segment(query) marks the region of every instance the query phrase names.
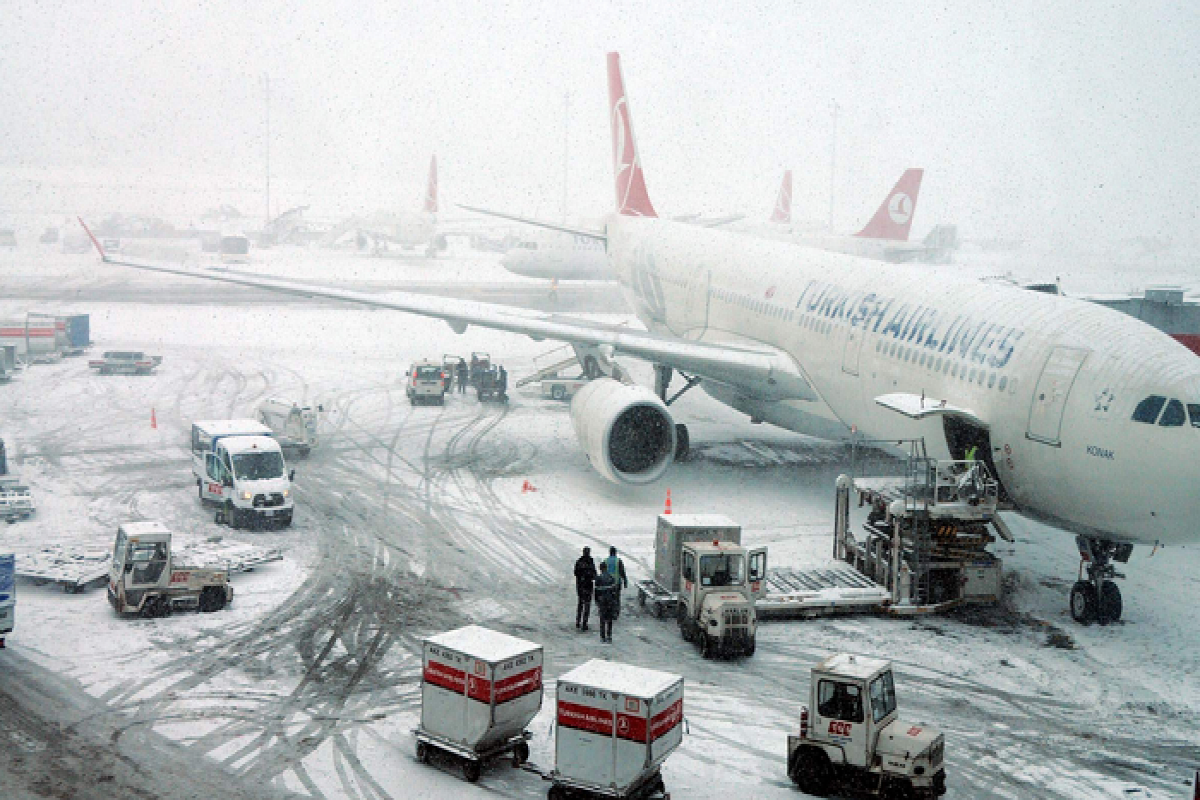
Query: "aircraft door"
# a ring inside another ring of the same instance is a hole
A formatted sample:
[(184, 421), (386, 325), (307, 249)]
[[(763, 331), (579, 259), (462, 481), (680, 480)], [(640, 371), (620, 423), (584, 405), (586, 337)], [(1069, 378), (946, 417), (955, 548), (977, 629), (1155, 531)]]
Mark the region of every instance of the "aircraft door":
[(1060, 346), (1054, 349), (1047, 360), (1034, 391), (1026, 433), (1028, 439), (1054, 446), (1061, 446), (1060, 436), (1062, 419), (1069, 394), (1080, 370), (1090, 351), (1086, 349)]
[(856, 377), (859, 373), (859, 361), (865, 333), (865, 329), (855, 326), (849, 326), (843, 353), (842, 368), (843, 372)]

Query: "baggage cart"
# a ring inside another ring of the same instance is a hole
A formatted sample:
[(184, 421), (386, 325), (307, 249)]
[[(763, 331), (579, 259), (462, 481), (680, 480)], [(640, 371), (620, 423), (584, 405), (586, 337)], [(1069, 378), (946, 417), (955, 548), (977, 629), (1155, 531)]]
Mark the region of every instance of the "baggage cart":
[(527, 725), (541, 709), (543, 646), (479, 626), (472, 625), (425, 639), (423, 646), (422, 705), (420, 726), (415, 730), (417, 759), (427, 764), (437, 752), (451, 757), (460, 764), (467, 782), (478, 781), (483, 765), (509, 754), (515, 767), (525, 763), (529, 756)]
[(548, 776), (553, 785), (549, 792), (549, 800), (564, 800), (569, 797), (642, 798), (665, 792), (660, 766), (682, 741), (684, 684), (682, 676), (629, 665), (594, 659), (561, 676), (557, 682), (555, 752), (555, 767)]

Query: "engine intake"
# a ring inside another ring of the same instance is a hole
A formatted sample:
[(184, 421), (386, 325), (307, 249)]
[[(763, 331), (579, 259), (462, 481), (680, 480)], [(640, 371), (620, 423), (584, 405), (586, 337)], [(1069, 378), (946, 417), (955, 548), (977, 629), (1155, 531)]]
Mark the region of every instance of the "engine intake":
[(659, 397), (645, 387), (623, 383), (609, 378), (597, 378), (578, 391), (572, 399), (571, 414), (577, 436), (594, 469), (607, 479), (618, 484), (646, 484), (657, 480), (673, 462), (676, 446), (676, 429), (671, 414)]

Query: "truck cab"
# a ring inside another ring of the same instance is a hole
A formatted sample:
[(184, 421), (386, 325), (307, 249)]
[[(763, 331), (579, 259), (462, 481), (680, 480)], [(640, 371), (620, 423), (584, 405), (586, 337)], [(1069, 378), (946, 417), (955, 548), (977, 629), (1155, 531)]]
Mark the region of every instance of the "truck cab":
[(192, 439), (193, 469), (201, 501), (218, 504), (218, 521), (224, 521), (233, 528), (275, 525), (286, 528), (292, 524), (294, 505), (291, 481), (280, 445), (271, 435), (271, 429), (254, 420), (221, 420), (194, 423)]
[(143, 521), (124, 524), (118, 527), (111, 563), (108, 590), (108, 601), (119, 614), (138, 614), (149, 617), (165, 616), (179, 608), (193, 608), (207, 612), (220, 610), (232, 601), (233, 590), (227, 581), (227, 574), (221, 570), (178, 566), (173, 561), (171, 533), (157, 521)]
[(842, 787), (889, 796), (914, 796), (932, 799), (945, 793), (944, 736), (938, 729), (899, 719), (891, 661), (842, 653), (825, 659), (812, 669), (809, 704), (801, 709), (800, 735), (788, 737), (788, 774), (804, 792), (820, 796)]
[(736, 543), (716, 540), (709, 542), (690, 542), (682, 545), (680, 568), (682, 584), (678, 616), (682, 634), (685, 640), (698, 642), (702, 656), (708, 657), (720, 653), (739, 653), (752, 656), (756, 648), (757, 616), (755, 606), (756, 599), (766, 594), (766, 548), (747, 549)]

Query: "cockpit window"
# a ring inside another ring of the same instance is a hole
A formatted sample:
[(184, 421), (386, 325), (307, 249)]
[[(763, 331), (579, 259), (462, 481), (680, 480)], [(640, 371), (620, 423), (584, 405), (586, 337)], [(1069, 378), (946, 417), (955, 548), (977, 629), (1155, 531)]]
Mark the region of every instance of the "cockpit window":
[(1166, 398), (1156, 395), (1151, 395), (1140, 402), (1133, 413), (1132, 418), (1135, 421), (1150, 424), (1154, 424), (1162, 408), (1166, 401)]
[(1169, 402), (1158, 423), (1161, 427), (1179, 427), (1184, 425), (1187, 419), (1183, 405), (1178, 399), (1171, 399)]
[(1200, 428), (1200, 404), (1188, 404), (1187, 409), (1189, 414), (1192, 427), (1196, 428)]

